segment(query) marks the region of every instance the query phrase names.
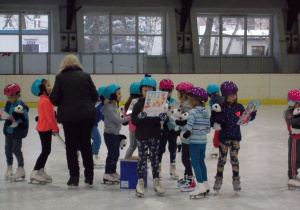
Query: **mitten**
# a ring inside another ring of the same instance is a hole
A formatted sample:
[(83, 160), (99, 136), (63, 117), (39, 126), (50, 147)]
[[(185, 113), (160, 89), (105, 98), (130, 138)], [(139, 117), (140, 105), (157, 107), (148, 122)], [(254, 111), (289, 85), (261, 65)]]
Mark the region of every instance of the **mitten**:
[(140, 119), (143, 119), (147, 117), (147, 113), (143, 112), (140, 112), (138, 115), (139, 120)]
[(168, 118), (166, 113), (161, 113), (160, 112), (159, 117), (161, 121), (166, 121)]
[(191, 132), (190, 131), (186, 131), (183, 135), (184, 138), (187, 139), (191, 136)]
[(181, 120), (175, 120), (176, 125), (181, 126), (185, 126), (187, 124), (187, 120), (179, 121)]
[(37, 115), (35, 118), (36, 123), (37, 122), (38, 122), (39, 117)]

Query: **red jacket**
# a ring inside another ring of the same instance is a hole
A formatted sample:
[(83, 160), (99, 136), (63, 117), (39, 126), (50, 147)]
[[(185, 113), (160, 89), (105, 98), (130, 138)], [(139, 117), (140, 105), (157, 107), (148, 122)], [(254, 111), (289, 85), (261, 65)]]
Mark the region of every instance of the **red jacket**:
[(40, 132), (52, 130), (55, 132), (59, 132), (59, 129), (56, 122), (54, 108), (51, 102), (50, 103), (49, 97), (45, 95), (41, 95), (38, 104), (38, 122), (36, 127), (37, 131), (42, 131)]

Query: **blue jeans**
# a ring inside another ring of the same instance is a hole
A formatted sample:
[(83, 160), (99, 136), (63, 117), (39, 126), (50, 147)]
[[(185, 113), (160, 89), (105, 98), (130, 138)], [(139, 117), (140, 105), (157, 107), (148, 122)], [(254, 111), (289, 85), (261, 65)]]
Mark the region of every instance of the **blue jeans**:
[(92, 145), (92, 151), (93, 155), (98, 155), (101, 144), (101, 138), (100, 133), (97, 126), (95, 125), (94, 125), (91, 135), (91, 139), (93, 140)]
[(206, 144), (190, 144), (190, 151), (191, 163), (195, 173), (196, 179), (198, 183), (202, 183), (205, 181), (207, 181), (207, 170), (205, 162), (204, 163), (205, 158)]
[(7, 134), (5, 137), (5, 152), (7, 161), (7, 165), (12, 165), (13, 163), (13, 154), (14, 154), (16, 158), (18, 163), (18, 167), (23, 167), (24, 165), (24, 161), (22, 152), (21, 147), (22, 149), (22, 139), (18, 139), (13, 137), (12, 134)]
[(111, 174), (116, 173), (117, 163), (119, 158), (120, 152), (120, 139), (119, 135), (104, 133), (104, 137), (105, 143), (107, 147), (108, 152), (106, 160), (105, 173), (107, 174)]

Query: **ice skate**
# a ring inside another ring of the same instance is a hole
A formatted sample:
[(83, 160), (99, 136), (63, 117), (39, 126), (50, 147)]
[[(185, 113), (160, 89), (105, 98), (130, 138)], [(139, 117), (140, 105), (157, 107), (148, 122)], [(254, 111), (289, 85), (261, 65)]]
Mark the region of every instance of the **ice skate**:
[(159, 166), (159, 178), (162, 178), (162, 168), (160, 163)]
[(8, 165), (7, 168), (7, 170), (5, 174), (5, 178), (6, 180), (11, 176), (13, 175), (13, 166), (12, 165)]
[(141, 199), (144, 195), (144, 179), (140, 179), (139, 178), (138, 183), (136, 187), (136, 196), (141, 197)]
[(195, 190), (196, 185), (195, 178), (193, 176), (189, 176), (188, 178), (187, 176), (185, 183), (181, 186), (180, 191), (183, 192), (190, 192)]
[(105, 173), (103, 177), (103, 184), (119, 184), (119, 180), (112, 175), (114, 174), (107, 174)]
[(120, 180), (120, 175), (117, 173), (113, 173), (112, 176), (118, 180)]
[(194, 191), (192, 192), (190, 192), (190, 198), (200, 198), (201, 196), (205, 197), (207, 193), (206, 192), (207, 190), (204, 184), (202, 183), (197, 183), (197, 184)]
[(233, 188), (236, 192), (237, 193), (241, 191), (240, 181), (240, 177), (233, 177), (233, 182), (232, 180)]
[(103, 167), (104, 166), (103, 162), (102, 164), (98, 155), (93, 155), (93, 158), (94, 166), (98, 166)]
[(93, 176), (88, 176), (90, 177), (85, 177), (85, 180), (84, 180), (87, 185), (92, 186), (93, 184)]
[(206, 193), (209, 194), (210, 190), (210, 187), (207, 181), (204, 181), (203, 184), (204, 184), (206, 189)]
[(186, 178), (189, 176), (185, 175), (184, 177), (178, 180), (177, 181), (177, 187), (180, 187), (185, 184), (186, 180)]
[(179, 174), (177, 172), (176, 167), (176, 163), (171, 163), (170, 166), (170, 174), (172, 178), (178, 180), (179, 176)]
[(213, 189), (218, 193), (221, 188), (222, 184), (223, 177), (216, 176), (215, 179), (216, 179), (215, 182)]
[(11, 180), (15, 180), (15, 181), (22, 178), (24, 181), (25, 177), (25, 171), (23, 167), (18, 167), (16, 173), (11, 176), (9, 176), (10, 181)]
[(32, 172), (30, 176), (30, 183), (32, 183), (36, 181), (37, 182), (41, 184), (45, 184), (47, 183), (47, 179), (43, 176), (42, 175), (40, 171), (41, 170), (36, 170), (32, 171)]
[(218, 152), (219, 152), (218, 148), (213, 147), (213, 148), (210, 154), (211, 157), (216, 158), (218, 157)]
[(52, 182), (52, 177), (46, 173), (46, 172), (45, 168), (41, 168), (43, 169), (40, 169), (40, 175), (41, 175), (46, 179), (48, 183)]
[(160, 179), (159, 178), (155, 178), (153, 181), (153, 185), (154, 189), (157, 194), (158, 195), (160, 196), (164, 194), (165, 193), (165, 189), (163, 187), (160, 183)]
[(68, 187), (71, 188), (74, 186), (76, 189), (78, 187), (79, 181), (79, 177), (70, 177), (69, 181), (67, 183)]
[(300, 190), (300, 182), (296, 179), (289, 179), (287, 183), (288, 189), (291, 190), (291, 189), (294, 190)]

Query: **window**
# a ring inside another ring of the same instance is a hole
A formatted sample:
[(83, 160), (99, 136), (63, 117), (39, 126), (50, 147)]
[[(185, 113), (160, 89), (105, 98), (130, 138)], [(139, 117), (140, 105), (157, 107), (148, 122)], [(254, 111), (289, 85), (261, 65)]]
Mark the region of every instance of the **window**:
[(49, 52), (49, 24), (48, 26), (49, 19), (49, 15), (45, 13), (41, 14), (23, 13), (7, 13), (6, 14), (0, 13), (0, 52)]
[(149, 55), (154, 55), (159, 56), (163, 55), (163, 45), (164, 41), (163, 26), (163, 16), (152, 15), (154, 16), (131, 14), (106, 14), (85, 14), (83, 18), (84, 28), (84, 46), (85, 52), (90, 53), (94, 52), (105, 53), (146, 53)]
[(261, 56), (261, 52), (265, 56), (270, 56), (271, 40), (270, 30), (271, 20), (271, 16), (238, 16), (216, 15), (197, 15), (197, 22), (200, 54), (202, 56), (218, 56), (222, 53), (224, 55)]

